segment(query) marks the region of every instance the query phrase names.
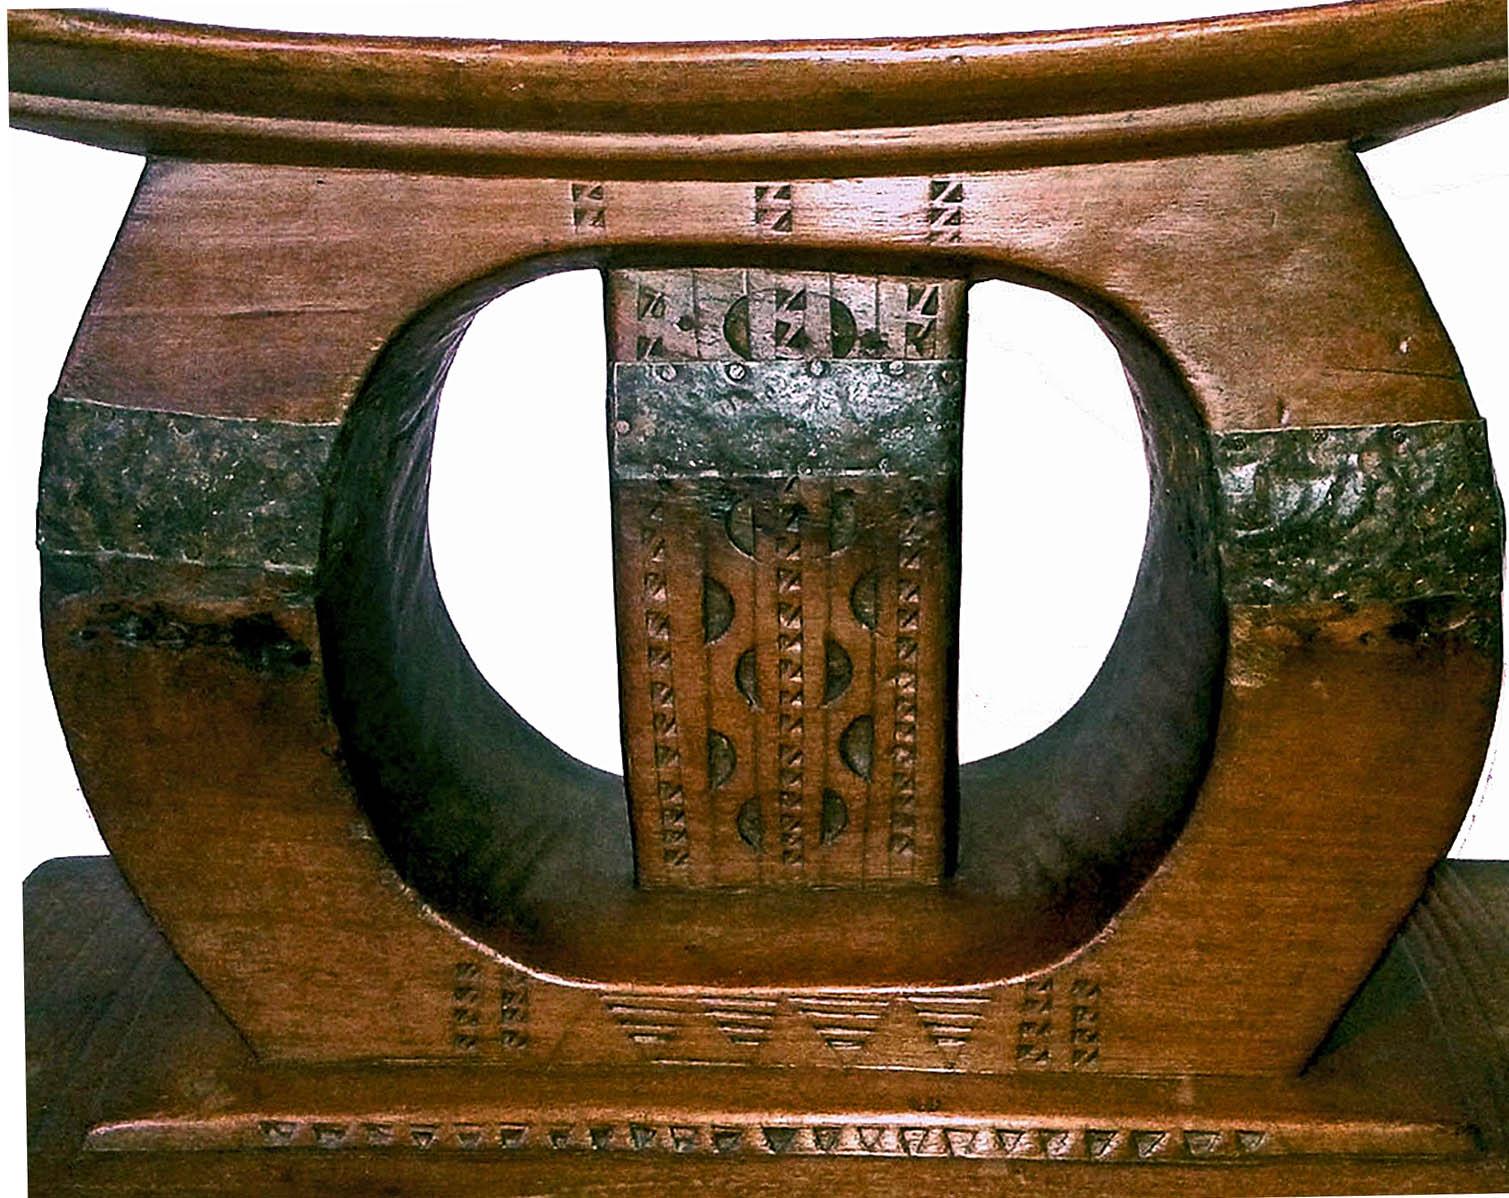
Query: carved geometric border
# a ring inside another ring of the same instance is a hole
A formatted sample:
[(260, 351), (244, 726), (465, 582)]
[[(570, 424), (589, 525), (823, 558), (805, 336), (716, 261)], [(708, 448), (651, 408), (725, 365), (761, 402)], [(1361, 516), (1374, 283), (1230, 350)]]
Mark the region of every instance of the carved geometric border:
[(1220, 1163), (1283, 1155), (1314, 1155), (1318, 1146), (1289, 1145), (1269, 1129), (1231, 1126), (1176, 1127), (1033, 1124), (1003, 1126), (990, 1122), (929, 1123), (893, 1120), (798, 1122), (729, 1119), (722, 1122), (605, 1119), (591, 1122), (553, 1118), (532, 1122), (320, 1118), (273, 1119), (244, 1116), (209, 1124), (177, 1123), (104, 1125), (91, 1133), (88, 1147), (97, 1151), (250, 1148), (344, 1150), (615, 1152), (702, 1155), (919, 1157), (1065, 1162)]

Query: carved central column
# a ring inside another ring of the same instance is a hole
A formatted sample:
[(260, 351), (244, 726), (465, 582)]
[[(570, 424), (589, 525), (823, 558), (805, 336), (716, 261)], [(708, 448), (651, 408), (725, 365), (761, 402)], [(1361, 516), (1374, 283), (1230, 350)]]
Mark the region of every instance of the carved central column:
[(611, 375), (610, 428), (620, 669), (628, 786), (640, 883), (657, 886), (839, 885), (938, 881), (946, 864), (945, 798), (952, 776), (958, 561), (958, 475), (963, 388), (964, 283), (956, 280), (724, 269), (612, 272), (609, 285)]

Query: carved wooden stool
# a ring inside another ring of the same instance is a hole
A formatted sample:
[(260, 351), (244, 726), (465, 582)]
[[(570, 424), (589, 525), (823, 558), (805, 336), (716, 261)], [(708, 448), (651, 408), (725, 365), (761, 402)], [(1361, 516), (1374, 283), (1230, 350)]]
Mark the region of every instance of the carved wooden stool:
[[(107, 863), (54, 863), (32, 877), (27, 897), (32, 1176), (35, 1193), (329, 1194), (847, 1190), (1257, 1194), (1497, 1187), (1509, 1183), (1508, 876), (1501, 866), (1441, 866), (1480, 773), (1500, 681), (1502, 516), (1483, 431), (1449, 342), (1353, 152), (1503, 95), (1506, 25), (1498, 2), (1390, 1), (1094, 34), (834, 44), (561, 47), (263, 35), (75, 13), (10, 14), (12, 123), (147, 155), (147, 168), (50, 402), (39, 515), (47, 662), (78, 773), (126, 885)], [(472, 315), (508, 287), (582, 263), (605, 270), (611, 363), (608, 408), (625, 779), (582, 766), (521, 721), (473, 668), (439, 598), (425, 531), (428, 467), (439, 388)], [(1143, 425), (1153, 495), (1142, 567), (1117, 642), (1084, 698), (1049, 731), (1013, 751), (960, 767), (953, 746), (966, 287), (989, 277), (1029, 282), (1073, 298), (1122, 353)]]

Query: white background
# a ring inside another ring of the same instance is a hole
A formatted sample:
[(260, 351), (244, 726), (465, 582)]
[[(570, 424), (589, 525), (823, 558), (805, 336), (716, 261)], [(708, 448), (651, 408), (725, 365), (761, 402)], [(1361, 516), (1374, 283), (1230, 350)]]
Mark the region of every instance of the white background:
[[(1134, 577), (1146, 512), (1146, 477), (1135, 420), (1114, 353), (1087, 318), (1059, 299), (992, 283), (973, 290), (967, 388), (960, 746), (966, 760), (1016, 744), (1051, 723), (1083, 690), (1110, 645)], [(490, 306), (464, 344), (445, 395), (435, 461), (432, 524), (439, 578), (460, 630), (483, 670), (510, 702), (567, 749), (603, 768), (618, 769), (602, 398), (601, 286), (593, 272), (547, 278)], [(10, 567), (3, 593), (5, 798), (14, 814), (0, 861), (0, 1106), (13, 1115), (0, 1154), (0, 1187), (19, 1174), (23, 1146), (19, 882), (37, 863), (55, 856), (103, 851), (67, 758), (40, 660), (33, 539), (36, 474), (45, 401), (140, 171), (140, 159), (12, 131), (4, 138), (9, 164), (10, 386), (0, 449), (0, 558)], [(582, 1), (542, 6), (134, 3), (129, 10), (155, 16), (283, 29), (513, 38), (606, 39), (891, 35), (1031, 29), (1182, 18), (1250, 8), (1201, 0), (1061, 0), (1057, 3), (910, 5), (834, 0), (822, 5), (601, 4)], [(1460, 354), (1501, 463), (1509, 461), (1509, 391), (1506, 387), (1503, 212), (1509, 211), (1509, 105), (1498, 106), (1368, 153), (1363, 162), (1416, 262)], [(550, 559), (552, 543), (575, 546), (543, 602), (531, 595), (529, 639), (505, 640), (497, 630), (516, 627), (493, 565), (504, 551)], [(1454, 855), (1509, 858), (1509, 810), (1490, 767)], [(559, 643), (583, 645), (578, 657), (562, 662)]]

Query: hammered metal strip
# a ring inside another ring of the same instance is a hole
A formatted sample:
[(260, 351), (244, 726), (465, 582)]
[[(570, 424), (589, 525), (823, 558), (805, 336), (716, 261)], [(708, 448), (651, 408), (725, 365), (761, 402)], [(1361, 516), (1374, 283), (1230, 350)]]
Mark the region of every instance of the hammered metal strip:
[(222, 418), (126, 408), (63, 397), (52, 398), (45, 426), (38, 519), (38, 547), (48, 555), (109, 555), (220, 566), (256, 567), (284, 572), (313, 571), (317, 564), (323, 511), (323, 476), (338, 429), (333, 425)]
[(1482, 420), (1372, 426), (1309, 427), (1225, 433), (1211, 437), (1220, 490), (1223, 589), (1229, 603), (1258, 605), (1423, 598), (1443, 595), (1492, 596), (1501, 590), (1503, 518)]
[(614, 469), (619, 478), (723, 475), (780, 477), (797, 473), (932, 474), (959, 460), (964, 370), (958, 360), (813, 361), (624, 363), (614, 365)]

